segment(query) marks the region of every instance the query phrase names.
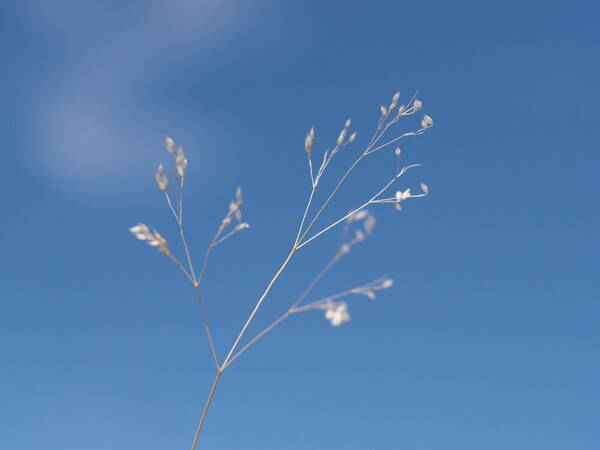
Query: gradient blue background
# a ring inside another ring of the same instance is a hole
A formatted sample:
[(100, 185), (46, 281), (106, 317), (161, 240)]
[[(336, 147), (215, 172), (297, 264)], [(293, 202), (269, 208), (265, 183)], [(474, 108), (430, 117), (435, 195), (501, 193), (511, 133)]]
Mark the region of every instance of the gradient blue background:
[[(10, 450), (188, 449), (213, 374), (192, 291), (166, 259), (131, 237), (126, 228), (139, 221), (150, 223), (175, 242), (175, 231), (152, 177), (157, 163), (166, 160), (161, 138), (168, 134), (184, 145), (190, 158), (187, 204), (189, 234), (198, 259), (239, 183), (244, 187), (246, 217), (253, 227), (216, 251), (207, 274), (206, 297), (222, 355), (291, 243), (308, 189), (302, 137), (311, 125), (317, 126), (316, 153), (332, 142), (347, 116), (352, 116), (360, 145), (372, 130), (380, 105), (401, 89), (404, 100), (416, 90), (436, 125), (429, 134), (403, 143), (403, 160), (425, 165), (402, 182), (408, 188), (426, 180), (433, 192), (428, 199), (409, 202), (402, 213), (379, 207), (377, 232), (318, 287), (316, 297), (385, 275), (394, 276), (397, 285), (373, 302), (359, 297), (351, 301), (352, 322), (335, 330), (317, 313), (295, 318), (238, 361), (224, 377), (208, 421), (201, 449), (289, 449), (532, 450), (597, 449), (600, 441), (599, 287), (598, 282), (599, 59), (598, 7), (592, 2), (313, 2), (177, 1), (87, 2), (61, 0), (52, 2), (3, 2), (0, 17), (1, 174), (0, 279), (0, 448)], [(335, 249), (336, 232), (300, 253), (259, 315), (254, 332), (281, 313)], [(331, 220), (361, 200), (393, 172), (394, 157), (383, 153), (357, 172), (326, 216)], [(332, 175), (345, 166), (358, 145), (341, 154)]]

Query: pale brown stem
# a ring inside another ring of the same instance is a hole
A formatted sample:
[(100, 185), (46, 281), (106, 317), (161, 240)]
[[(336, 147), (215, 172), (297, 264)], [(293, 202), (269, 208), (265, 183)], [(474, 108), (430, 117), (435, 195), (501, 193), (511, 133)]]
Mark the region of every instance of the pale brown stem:
[(194, 280), (193, 279), (181, 263), (181, 262), (176, 259), (175, 256), (170, 253), (170, 251), (168, 251), (165, 253), (167, 257), (173, 261), (181, 271), (189, 280), (192, 284), (194, 284)]
[(293, 313), (289, 310), (277, 319), (270, 325), (263, 330), (251, 340), (242, 348), (234, 355), (232, 356), (228, 362), (223, 368), (224, 369), (228, 368), (233, 362), (236, 359), (240, 356), (260, 339), (264, 336), (274, 328)]
[(195, 285), (195, 291), (196, 297), (198, 301), (200, 313), (205, 330), (207, 335), (211, 353), (214, 362), (217, 369), (219, 369), (219, 362), (213, 337), (211, 330), (209, 326), (208, 318), (204, 304), (201, 294), (199, 285)]
[(233, 354), (239, 343), (259, 309), (265, 299), (280, 276), (283, 271), (289, 263), (297, 248), (294, 246), (282, 264), (269, 283), (261, 296), (257, 302), (252, 312), (238, 335), (229, 352), (222, 365), (225, 367)]
[(198, 425), (192, 445), (191, 450), (195, 450), (208, 412), (210, 406), (213, 400), (216, 389), (220, 378), (223, 372), (220, 368), (217, 372), (212, 385), (209, 396), (204, 406), (203, 412)]

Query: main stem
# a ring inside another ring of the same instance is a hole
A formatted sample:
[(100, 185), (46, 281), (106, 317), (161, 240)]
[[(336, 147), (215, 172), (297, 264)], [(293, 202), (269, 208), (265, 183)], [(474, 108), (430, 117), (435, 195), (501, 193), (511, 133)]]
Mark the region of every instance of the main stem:
[(201, 432), (210, 406), (214, 397), (215, 392), (221, 376), (223, 372), (223, 369), (218, 369), (212, 385), (210, 393), (208, 398), (205, 404), (201, 418), (197, 429), (195, 435), (192, 445), (191, 450), (195, 450)]
[(213, 400), (216, 389), (220, 378), (223, 372), (228, 365), (233, 354), (246, 331), (264, 300), (283, 271), (288, 264), (296, 250), (295, 244), (294, 246), (282, 264), (269, 283), (267, 287), (259, 299), (248, 319), (237, 337), (224, 361), (218, 369), (208, 398), (205, 404), (201, 418), (192, 444), (191, 450), (195, 450), (205, 421), (208, 410)]

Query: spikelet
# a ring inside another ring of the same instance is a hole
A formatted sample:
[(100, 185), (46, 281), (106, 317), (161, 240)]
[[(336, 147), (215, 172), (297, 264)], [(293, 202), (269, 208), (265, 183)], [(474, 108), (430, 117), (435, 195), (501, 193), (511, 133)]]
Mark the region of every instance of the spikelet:
[(168, 245), (166, 240), (155, 230), (150, 230), (148, 226), (144, 224), (140, 223), (128, 229), (137, 239), (147, 242), (146, 243), (151, 246), (156, 247), (163, 253), (168, 253)]
[(311, 127), (311, 128), (308, 134), (306, 135), (305, 140), (305, 149), (306, 153), (310, 155), (313, 146), (314, 140), (314, 133), (315, 135), (314, 127)]
[(173, 139), (167, 136), (164, 137), (166, 138), (164, 138), (166, 150), (167, 152), (172, 154), (174, 151), (175, 147), (175, 143)]
[(381, 278), (365, 285), (350, 290), (351, 294), (364, 295), (372, 300), (376, 298), (376, 291), (387, 289), (393, 287), (393, 279), (389, 278)]
[(324, 304), (325, 314), (325, 318), (330, 321), (331, 326), (339, 326), (346, 322), (350, 321), (351, 317), (348, 311), (347, 304), (344, 302), (335, 302), (331, 301)]
[(175, 164), (177, 172), (180, 177), (184, 177), (186, 168), (187, 168), (188, 162), (186, 156), (182, 147), (178, 147), (175, 159)]
[(168, 186), (168, 180), (165, 174), (163, 164), (161, 163), (158, 167), (155, 177), (158, 186), (161, 191), (165, 192)]
[(343, 144), (346, 134), (347, 130), (345, 127), (340, 133), (337, 139), (336, 144), (337, 146), (341, 146)]
[(402, 201), (411, 197), (411, 190), (409, 189), (404, 190), (406, 191), (396, 191), (395, 196), (396, 202), (398, 202)]
[(432, 126), (433, 126), (433, 120), (430, 116), (425, 114), (421, 122), (421, 127), (424, 128), (428, 128)]

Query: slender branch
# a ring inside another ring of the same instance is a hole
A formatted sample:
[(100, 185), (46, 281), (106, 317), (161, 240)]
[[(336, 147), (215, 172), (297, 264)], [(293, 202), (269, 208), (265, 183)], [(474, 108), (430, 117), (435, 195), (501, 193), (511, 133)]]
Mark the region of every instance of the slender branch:
[(409, 169), (420, 165), (418, 164), (415, 164), (405, 167), (393, 178), (379, 191), (366, 202), (360, 206), (328, 226), (297, 246), (297, 250), (301, 248), (308, 243), (346, 219), (350, 216), (363, 209), (375, 200), (380, 195), (386, 190), (400, 177)]
[(306, 236), (312, 227), (338, 191), (346, 179), (352, 171), (365, 156), (369, 154), (371, 148), (385, 132), (390, 125), (386, 126), (380, 133), (381, 123), (379, 123), (377, 128), (369, 143), (365, 149), (344, 174), (339, 181), (328, 197), (317, 212), (298, 241), (302, 241)]
[(313, 173), (313, 169), (312, 160), (310, 153), (307, 153), (307, 157), (308, 161), (310, 175), (311, 181), (311, 186), (314, 190), (315, 186), (315, 181)]
[(201, 293), (199, 285), (196, 285), (194, 289), (199, 306), (201, 318), (206, 332), (211, 352), (211, 354), (217, 370), (219, 369), (219, 360), (217, 354), (213, 336), (211, 330), (209, 326), (208, 318)]
[(201, 269), (197, 278), (197, 281), (200, 282), (203, 278), (208, 262), (208, 260), (214, 246), (213, 245), (215, 241), (217, 235), (214, 236), (205, 253), (203, 263)]
[(344, 174), (323, 204), (313, 218), (300, 238), (299, 241), (302, 241), (306, 235), (310, 230), (324, 210), (330, 202), (340, 188), (343, 183), (350, 173), (363, 158), (364, 157), (364, 153), (359, 156), (359, 157)]
[(178, 223), (180, 235), (191, 274), (194, 280), (194, 284), (197, 285), (197, 280), (193, 266), (191, 255), (187, 241), (184, 231), (183, 220), (183, 184), (185, 178), (181, 177), (181, 182), (179, 188), (179, 218)]
[(340, 258), (338, 253), (325, 265), (317, 275), (309, 284), (295, 302), (291, 305), (290, 310), (294, 309), (297, 306), (310, 294), (316, 285), (323, 277), (326, 274), (330, 271)]
[(328, 296), (307, 304), (300, 307), (296, 307), (291, 309), (291, 313), (297, 313), (315, 309), (320, 309), (319, 306), (330, 301), (352, 294), (356, 288), (353, 288)]
[[(217, 369), (219, 369), (219, 362), (213, 336), (209, 324), (208, 317), (202, 296), (200, 290), (199, 281), (194, 272), (190, 250), (185, 235), (183, 221), (183, 176), (179, 186), (179, 214), (176, 213), (170, 198), (169, 194), (165, 191), (165, 199), (176, 220), (189, 267), (191, 275), (184, 269), (182, 265), (174, 256), (169, 253), (168, 255), (178, 266), (193, 284), (195, 293), (198, 303), (203, 326), (206, 332), (212, 358)], [(204, 272), (205, 267), (202, 268)]]
[(337, 253), (325, 266), (309, 284), (307, 287), (286, 312), (263, 330), (251, 340), (241, 349), (234, 355), (230, 359), (226, 366), (222, 367), (226, 369), (231, 363), (252, 346), (265, 335), (290, 315), (295, 312), (296, 306), (300, 304), (310, 293), (325, 274), (331, 270), (331, 269), (339, 259), (339, 257)]
[(295, 245), (271, 280), (256, 304), (252, 312), (238, 335), (222, 365), (224, 368), (226, 366), (239, 343), (260, 307), (285, 268), (289, 263), (297, 249)]
[(190, 281), (193, 285), (194, 284), (194, 280), (181, 263), (173, 254), (168, 251), (169, 252), (165, 253), (167, 257), (169, 257), (177, 266), (182, 272)]
[(279, 324), (293, 313), (293, 311), (289, 310), (282, 315), (267, 327), (258, 334), (236, 353), (230, 358), (226, 365), (223, 366), (223, 370), (224, 369), (228, 368), (233, 362), (236, 359), (252, 346), (259, 340)]
[(414, 136), (418, 135), (423, 134), (426, 129), (427, 128), (422, 128), (415, 131), (405, 133), (385, 143), (378, 146), (378, 147), (374, 148), (369, 151), (369, 154), (376, 152), (376, 151), (381, 149), (392, 144), (392, 143), (396, 142), (401, 139), (408, 136)]
[(204, 406), (203, 412), (198, 425), (192, 445), (190, 450), (195, 450), (198, 442), (199, 438), (201, 432), (210, 406), (213, 400), (216, 389), (222, 374), (222, 370), (218, 370), (215, 377), (210, 391), (209, 396)]
[(316, 190), (316, 186), (313, 185), (312, 189), (303, 214), (297, 235), (295, 239), (294, 247), (299, 242), (303, 227), (308, 213), (314, 196)]
[(169, 193), (165, 191), (164, 193), (165, 199), (169, 207), (169, 208), (173, 215), (177, 223), (179, 224), (179, 217), (173, 206)]

